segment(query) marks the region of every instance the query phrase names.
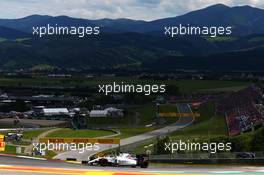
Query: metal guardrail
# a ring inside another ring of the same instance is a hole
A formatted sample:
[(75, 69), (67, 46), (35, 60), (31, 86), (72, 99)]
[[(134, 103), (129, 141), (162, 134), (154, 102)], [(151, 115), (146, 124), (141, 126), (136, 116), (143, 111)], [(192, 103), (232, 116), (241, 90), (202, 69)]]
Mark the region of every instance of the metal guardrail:
[[(233, 152), (235, 153), (228, 152), (224, 152), (226, 153), (218, 153), (214, 154), (204, 153), (193, 153), (179, 154), (175, 154), (157, 155), (150, 155), (150, 159), (237, 159), (237, 154), (239, 154), (239, 152)], [(254, 152), (255, 156), (255, 158), (250, 158), (253, 159), (264, 159), (264, 152)]]

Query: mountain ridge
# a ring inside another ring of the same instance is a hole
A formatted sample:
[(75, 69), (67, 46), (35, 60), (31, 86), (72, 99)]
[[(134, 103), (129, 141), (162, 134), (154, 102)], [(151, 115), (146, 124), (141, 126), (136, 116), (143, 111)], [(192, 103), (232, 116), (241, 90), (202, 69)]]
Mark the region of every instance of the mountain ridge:
[[(0, 20), (0, 69), (28, 69), (40, 65), (49, 65), (52, 67), (82, 69), (113, 69), (120, 66), (124, 67), (133, 65), (137, 69), (153, 69), (160, 68), (167, 69), (190, 68), (217, 69), (216, 65), (221, 69), (227, 68), (226, 64), (230, 61), (229, 70), (232, 65), (234, 69), (247, 69), (247, 64), (252, 70), (259, 69), (264, 64), (262, 48), (264, 44), (264, 10), (253, 8), (249, 6), (229, 7), (221, 4), (217, 4), (181, 16), (152, 21), (149, 22), (125, 19), (111, 20), (113, 19), (90, 20), (73, 18), (66, 16), (59, 16), (55, 17), (44, 15), (32, 15), (28, 17), (17, 19)], [(197, 26), (206, 24), (215, 26), (218, 22), (222, 25), (229, 25), (231, 22), (234, 27), (235, 33), (233, 36), (212, 38), (205, 36), (180, 36), (175, 38), (165, 37), (162, 30), (164, 25), (176, 25), (180, 23), (184, 24), (189, 23)], [(46, 36), (41, 38), (31, 35), (32, 26), (46, 25), (47, 24), (55, 24), (67, 26), (76, 25), (98, 25), (102, 26), (100, 37), (91, 36), (82, 38), (64, 35), (60, 36)]]
[(73, 25), (73, 26), (84, 25), (97, 25), (101, 27), (109, 28), (112, 30), (107, 30), (110, 34), (111, 31), (130, 32), (142, 33), (161, 32), (163, 31), (164, 26), (170, 25), (172, 26), (176, 26), (180, 24), (187, 24), (199, 26), (230, 26), (234, 27), (234, 35), (241, 35), (260, 34), (264, 33), (264, 9), (248, 6), (240, 6), (230, 7), (223, 4), (216, 4), (211, 6), (190, 12), (183, 15), (172, 17), (154, 20), (153, 21), (135, 20), (125, 18), (115, 19), (110, 19), (106, 18), (102, 19), (94, 20), (82, 18), (75, 18), (63, 15), (59, 16), (37, 15), (37, 14), (28, 16), (23, 18), (15, 19), (0, 19), (0, 25), (5, 27), (30, 33), (33, 26), (39, 25), (50, 24), (56, 24), (68, 26)]

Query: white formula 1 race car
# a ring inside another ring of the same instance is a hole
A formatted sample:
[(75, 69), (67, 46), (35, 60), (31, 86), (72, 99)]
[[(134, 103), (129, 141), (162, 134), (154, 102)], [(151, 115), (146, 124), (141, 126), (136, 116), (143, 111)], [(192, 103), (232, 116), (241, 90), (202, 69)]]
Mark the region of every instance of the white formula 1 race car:
[(106, 156), (95, 158), (93, 160), (93, 158), (88, 161), (83, 161), (82, 164), (86, 164), (92, 166), (96, 165), (99, 166), (123, 166), (136, 167), (147, 168), (149, 164), (149, 161), (145, 158), (148, 156), (144, 155), (138, 155), (135, 157), (134, 157), (127, 153), (122, 153), (117, 156)]

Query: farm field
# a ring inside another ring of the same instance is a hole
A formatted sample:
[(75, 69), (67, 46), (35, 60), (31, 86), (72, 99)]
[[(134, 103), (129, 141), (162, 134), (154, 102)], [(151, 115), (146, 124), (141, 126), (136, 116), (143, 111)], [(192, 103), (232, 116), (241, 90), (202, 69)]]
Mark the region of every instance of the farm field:
[(120, 83), (122, 82), (130, 84), (158, 84), (175, 85), (179, 87), (180, 91), (185, 92), (199, 91), (203, 90), (224, 89), (226, 88), (233, 89), (243, 88), (251, 83), (244, 81), (230, 81), (208, 80), (171, 80), (167, 81), (151, 80), (140, 80), (136, 78), (120, 77), (98, 77), (91, 79), (86, 78), (82, 77), (64, 78), (39, 77), (37, 78), (20, 78), (0, 77), (0, 85), (3, 87), (39, 87), (37, 86), (46, 87), (74, 87), (78, 86), (83, 87), (96, 87), (100, 84), (112, 84), (113, 82)]

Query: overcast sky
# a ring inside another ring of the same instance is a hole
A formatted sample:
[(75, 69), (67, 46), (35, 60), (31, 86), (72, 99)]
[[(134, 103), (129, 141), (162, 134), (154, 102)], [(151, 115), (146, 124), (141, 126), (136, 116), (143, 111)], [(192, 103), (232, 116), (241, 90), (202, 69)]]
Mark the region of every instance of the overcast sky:
[(213, 4), (222, 3), (230, 6), (245, 5), (249, 5), (260, 8), (264, 8), (264, 0), (0, 0), (0, 18), (18, 18), (23, 17), (34, 14), (50, 15), (54, 16), (65, 15), (76, 17), (92, 19), (107, 18), (127, 18), (134, 19), (151, 20), (158, 19), (166, 17), (171, 17), (181, 15), (190, 11), (202, 8)]

